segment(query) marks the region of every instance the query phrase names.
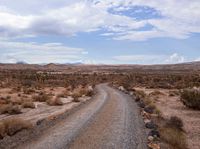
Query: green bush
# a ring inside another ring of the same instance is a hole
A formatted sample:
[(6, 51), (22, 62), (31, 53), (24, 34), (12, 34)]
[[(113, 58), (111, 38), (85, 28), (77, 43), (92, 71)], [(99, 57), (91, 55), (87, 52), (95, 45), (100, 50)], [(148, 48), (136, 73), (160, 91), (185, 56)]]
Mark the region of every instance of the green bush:
[(181, 91), (181, 100), (184, 105), (190, 108), (200, 110), (200, 90), (198, 89), (183, 89), (185, 90)]

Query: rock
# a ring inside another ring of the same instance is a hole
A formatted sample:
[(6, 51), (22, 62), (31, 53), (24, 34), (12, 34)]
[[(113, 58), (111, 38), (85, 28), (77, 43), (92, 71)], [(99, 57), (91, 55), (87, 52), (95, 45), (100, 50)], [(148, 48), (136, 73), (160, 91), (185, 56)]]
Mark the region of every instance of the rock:
[(151, 129), (157, 129), (157, 125), (153, 122), (151, 121), (145, 124), (145, 126), (146, 128)]
[(149, 143), (148, 146), (150, 149), (160, 149), (160, 146), (157, 144), (153, 143)]
[(145, 124), (151, 122), (151, 120), (145, 118), (144, 121)]
[(144, 108), (145, 108), (145, 106), (144, 102), (140, 100), (138, 103), (139, 107)]
[(124, 91), (125, 90), (123, 86), (120, 86), (118, 89), (122, 91)]
[(148, 113), (144, 111), (142, 111), (141, 114), (142, 115), (144, 119), (151, 119), (151, 115)]
[(91, 91), (93, 91), (93, 87), (92, 86), (88, 86), (88, 90)]
[(150, 131), (148, 135), (148, 136), (159, 137), (160, 137), (160, 134), (158, 130), (153, 129), (153, 130)]
[(36, 124), (36, 125), (40, 125), (46, 120), (43, 119), (41, 119), (37, 121)]
[(151, 142), (155, 139), (154, 138), (153, 136), (148, 136), (148, 141)]
[(140, 101), (140, 97), (136, 95), (135, 97), (135, 101), (138, 102)]
[(148, 113), (153, 114), (154, 110), (154, 108), (150, 106), (148, 106), (144, 108), (144, 111)]
[(134, 93), (131, 91), (130, 93), (129, 91), (129, 95), (133, 96)]

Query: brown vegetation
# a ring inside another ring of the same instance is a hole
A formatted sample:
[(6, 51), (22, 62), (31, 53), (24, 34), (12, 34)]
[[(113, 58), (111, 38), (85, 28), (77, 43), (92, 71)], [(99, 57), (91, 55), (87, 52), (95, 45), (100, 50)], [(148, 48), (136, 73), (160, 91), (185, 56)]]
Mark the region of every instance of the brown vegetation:
[(186, 107), (187, 105), (187, 107), (200, 110), (200, 90), (198, 89), (184, 89), (181, 93), (181, 100)]
[(49, 95), (48, 95), (45, 93), (42, 92), (38, 95), (33, 96), (33, 99), (36, 101), (41, 102), (45, 102), (49, 100), (50, 99)]
[(52, 98), (48, 100), (47, 99), (47, 104), (51, 106), (60, 106), (64, 104), (61, 99), (60, 97), (55, 97), (57, 98)]
[(0, 113), (2, 114), (6, 114), (7, 113), (12, 115), (13, 114), (18, 114), (22, 113), (21, 110), (20, 106), (16, 105), (8, 104), (4, 104), (0, 106)]
[(22, 105), (23, 108), (30, 108), (34, 109), (35, 107), (35, 106), (34, 102), (28, 101), (26, 103), (25, 101)]
[(10, 119), (6, 119), (0, 122), (0, 138), (3, 139), (6, 135), (11, 136), (24, 129), (28, 129), (32, 127), (31, 126), (30, 122), (23, 120), (19, 118), (14, 118)]

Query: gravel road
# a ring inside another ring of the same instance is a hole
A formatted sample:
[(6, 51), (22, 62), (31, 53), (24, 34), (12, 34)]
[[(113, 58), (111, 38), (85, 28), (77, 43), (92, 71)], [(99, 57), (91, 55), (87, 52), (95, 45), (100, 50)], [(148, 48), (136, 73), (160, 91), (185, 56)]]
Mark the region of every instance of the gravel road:
[(146, 142), (146, 136), (143, 122), (139, 115), (139, 111), (137, 106), (133, 99), (127, 95), (110, 87), (105, 84), (97, 85), (97, 95), (93, 98), (91, 102), (86, 105), (82, 106), (81, 108), (70, 115), (61, 122), (52, 127), (47, 131), (34, 139), (18, 147), (20, 149), (80, 149), (132, 149), (147, 149)]

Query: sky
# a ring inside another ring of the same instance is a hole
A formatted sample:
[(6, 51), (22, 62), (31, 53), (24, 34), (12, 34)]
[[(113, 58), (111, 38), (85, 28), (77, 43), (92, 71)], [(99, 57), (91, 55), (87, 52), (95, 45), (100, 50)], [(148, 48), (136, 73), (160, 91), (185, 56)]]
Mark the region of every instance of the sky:
[(165, 64), (180, 63), (194, 61), (200, 61), (200, 0), (13, 0), (0, 0), (0, 63), (10, 63), (25, 62), (31, 64), (58, 63), (74, 63), (97, 64)]

